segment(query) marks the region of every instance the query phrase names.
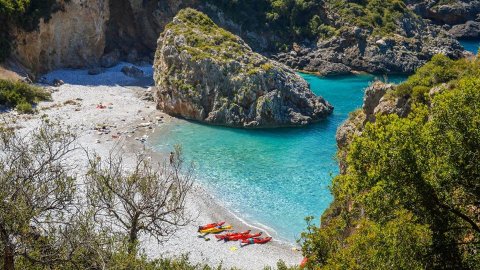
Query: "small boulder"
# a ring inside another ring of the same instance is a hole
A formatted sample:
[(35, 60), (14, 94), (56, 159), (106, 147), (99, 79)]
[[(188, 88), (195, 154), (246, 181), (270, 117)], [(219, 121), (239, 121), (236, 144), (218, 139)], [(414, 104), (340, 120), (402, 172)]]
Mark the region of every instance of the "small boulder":
[(142, 77), (144, 76), (144, 72), (138, 68), (134, 66), (124, 66), (123, 68), (122, 66), (121, 72), (122, 72), (127, 76), (137, 78)]
[(64, 84), (64, 81), (59, 79), (55, 79), (52, 81), (52, 85), (56, 87), (58, 87)]
[(109, 68), (114, 66), (118, 64), (119, 62), (120, 57), (120, 53), (117, 49), (113, 51), (105, 54), (101, 57), (100, 62), (101, 66), (105, 68)]
[(139, 60), (139, 56), (137, 50), (133, 49), (128, 53), (127, 57), (127, 61), (130, 63), (134, 63)]
[(352, 74), (350, 73), (352, 72), (351, 68), (341, 63), (336, 63), (324, 61), (321, 61), (324, 63), (318, 67), (318, 73), (323, 76), (336, 76)]
[(103, 71), (103, 68), (99, 67), (94, 67), (89, 69), (88, 70), (88, 75), (97, 75), (103, 73), (104, 69)]
[(386, 40), (380, 39), (376, 41), (376, 44), (379, 46), (385, 46), (388, 44), (384, 41)]

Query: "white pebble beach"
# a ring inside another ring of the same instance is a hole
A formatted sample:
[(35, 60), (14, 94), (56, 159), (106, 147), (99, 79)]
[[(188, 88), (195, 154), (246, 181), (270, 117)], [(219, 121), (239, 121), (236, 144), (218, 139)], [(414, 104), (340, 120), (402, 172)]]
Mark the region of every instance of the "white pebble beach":
[[(31, 115), (21, 115), (14, 112), (7, 112), (2, 114), (5, 121), (15, 120), (15, 124), (18, 128), (28, 130), (39, 126), (43, 117), (59, 122), (61, 126), (70, 126), (79, 136), (78, 142), (81, 148), (96, 152), (101, 155), (105, 155), (114, 147), (119, 145), (128, 153), (132, 154), (137, 151), (143, 151), (145, 142), (151, 135), (162, 136), (155, 133), (155, 128), (165, 123), (177, 120), (157, 110), (154, 102), (144, 98), (153, 82), (151, 66), (140, 66), (146, 77), (137, 79), (126, 76), (119, 70), (128, 63), (122, 63), (97, 75), (88, 75), (87, 70), (57, 70), (45, 75), (45, 82), (51, 82), (56, 78), (66, 83), (58, 87), (49, 87), (52, 91), (52, 101), (42, 102), (37, 106), (38, 113)], [(262, 269), (266, 266), (275, 267), (278, 261), (282, 260), (288, 265), (298, 265), (303, 257), (297, 244), (275, 240), (263, 245), (249, 245), (241, 248), (239, 242), (228, 242), (218, 241), (212, 236), (207, 236), (210, 240), (198, 237), (197, 229), (199, 225), (222, 220), (226, 221), (239, 231), (250, 229), (254, 232), (261, 230), (248, 224), (221, 205), (220, 201), (213, 197), (196, 182), (187, 202), (187, 210), (195, 220), (189, 225), (182, 228), (165, 242), (161, 244), (146, 236), (142, 236), (142, 248), (150, 258), (188, 256), (192, 263), (206, 263), (213, 266), (221, 264), (226, 268), (234, 267), (240, 269)], [(75, 151), (75, 159), (82, 165), (78, 168), (85, 168), (86, 162), (85, 151)], [(144, 150), (155, 159), (162, 160), (164, 157), (147, 149)], [(81, 182), (82, 169), (79, 169), (78, 178)], [(105, 106), (98, 108), (99, 103)], [(264, 231), (264, 235), (269, 233)]]

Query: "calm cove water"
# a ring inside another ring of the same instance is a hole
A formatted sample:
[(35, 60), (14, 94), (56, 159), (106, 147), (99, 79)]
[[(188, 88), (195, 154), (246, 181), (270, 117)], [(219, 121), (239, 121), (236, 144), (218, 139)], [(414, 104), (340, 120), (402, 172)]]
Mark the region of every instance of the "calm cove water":
[[(338, 127), (348, 116), (348, 114), (362, 105), (363, 91), (374, 78), (370, 75), (363, 75), (329, 78), (323, 78), (311, 75), (301, 74), (310, 84), (312, 91), (328, 100), (335, 108), (333, 114), (322, 122), (305, 128), (287, 128), (268, 130), (247, 130), (208, 126), (181, 120), (163, 126), (159, 136), (150, 141), (157, 151), (169, 152), (175, 143), (183, 146), (186, 158), (196, 163), (198, 180), (231, 210), (253, 224), (262, 224), (269, 227), (276, 232), (278, 237), (291, 241), (298, 237), (305, 226), (304, 218), (309, 215), (315, 216), (317, 221), (333, 199), (328, 189), (333, 176), (339, 172), (335, 159), (336, 149), (335, 133)], [(460, 41), (468, 51), (477, 52), (480, 41)], [(406, 77), (390, 77), (391, 82), (400, 82)]]
[[(247, 130), (209, 126), (181, 120), (175, 123), (163, 126), (158, 138), (152, 138), (151, 142), (157, 151), (166, 152), (170, 151), (174, 144), (181, 144), (187, 159), (196, 163), (198, 180), (231, 210), (253, 224), (267, 226), (275, 231), (278, 237), (291, 241), (298, 237), (305, 226), (304, 218), (309, 215), (319, 217), (328, 206), (332, 199), (329, 188), (333, 176), (339, 172), (335, 159), (336, 149), (335, 134), (338, 126), (347, 118), (349, 113), (362, 105), (363, 91), (375, 77), (368, 75), (349, 76), (328, 79), (306, 74), (302, 74), (316, 94), (322, 96), (335, 107), (333, 114), (322, 122), (305, 128), (286, 128), (266, 130)], [(403, 77), (394, 77), (390, 81), (401, 81)]]
[(465, 50), (469, 51), (475, 54), (477, 54), (480, 46), (480, 40), (460, 40), (460, 44), (465, 48)]

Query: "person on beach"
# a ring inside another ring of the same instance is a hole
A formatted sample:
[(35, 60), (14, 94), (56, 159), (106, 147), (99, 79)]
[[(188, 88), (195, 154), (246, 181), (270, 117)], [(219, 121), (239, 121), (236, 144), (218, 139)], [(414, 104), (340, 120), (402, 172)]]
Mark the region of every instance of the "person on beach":
[(174, 163), (174, 152), (170, 152), (169, 160), (171, 165)]

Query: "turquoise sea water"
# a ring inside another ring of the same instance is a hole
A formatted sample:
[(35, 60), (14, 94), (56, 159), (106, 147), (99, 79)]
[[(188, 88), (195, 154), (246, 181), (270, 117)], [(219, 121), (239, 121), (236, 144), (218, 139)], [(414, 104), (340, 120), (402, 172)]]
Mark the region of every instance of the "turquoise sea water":
[[(331, 202), (332, 198), (328, 188), (333, 176), (339, 172), (335, 159), (336, 149), (335, 135), (337, 128), (348, 116), (350, 112), (360, 107), (362, 103), (363, 91), (374, 78), (370, 75), (347, 76), (328, 79), (306, 74), (302, 74), (316, 94), (322, 96), (335, 107), (333, 115), (321, 122), (304, 128), (287, 128), (264, 130), (248, 130), (209, 126), (186, 121), (181, 121), (163, 126), (159, 136), (150, 140), (157, 151), (166, 152), (171, 150), (174, 144), (181, 144), (187, 159), (196, 162), (198, 180), (233, 212), (237, 212), (250, 223), (258, 223), (268, 226), (278, 233), (278, 237), (291, 241), (298, 237), (305, 226), (304, 218), (309, 215), (319, 217)], [(403, 77), (394, 77), (390, 81), (401, 81)]]
[(480, 46), (480, 40), (460, 40), (460, 44), (465, 48), (465, 50), (469, 51), (475, 54), (477, 54)]

